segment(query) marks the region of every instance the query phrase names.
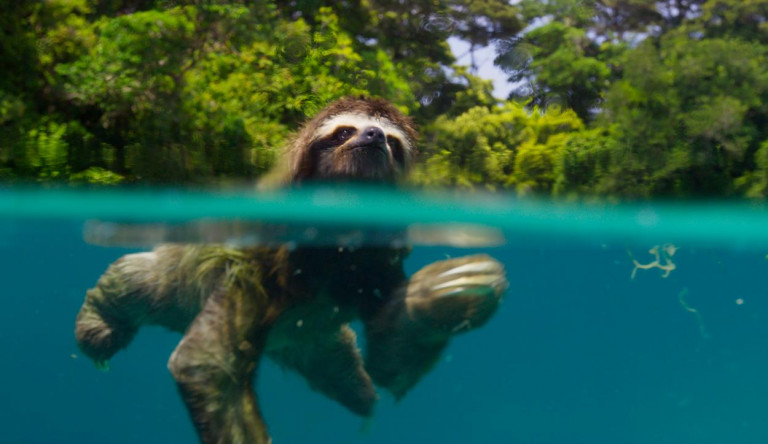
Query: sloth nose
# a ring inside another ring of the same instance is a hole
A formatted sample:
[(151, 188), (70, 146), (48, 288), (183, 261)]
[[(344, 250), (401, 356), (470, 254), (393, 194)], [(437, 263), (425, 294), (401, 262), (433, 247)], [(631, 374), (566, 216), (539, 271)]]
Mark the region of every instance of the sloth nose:
[(362, 131), (361, 137), (365, 143), (381, 143), (385, 142), (385, 135), (382, 129), (376, 126), (372, 126), (367, 128)]

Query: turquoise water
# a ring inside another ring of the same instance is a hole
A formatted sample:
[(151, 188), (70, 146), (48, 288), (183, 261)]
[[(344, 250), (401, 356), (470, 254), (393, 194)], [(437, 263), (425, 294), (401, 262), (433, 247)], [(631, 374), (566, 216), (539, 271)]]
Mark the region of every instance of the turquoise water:
[[(282, 242), (335, 242), (355, 232), (354, 242), (379, 243), (409, 241), (416, 246), (406, 264), (409, 274), (431, 261), (484, 251), (505, 263), (511, 287), (496, 317), (481, 329), (455, 338), (435, 370), (398, 404), (384, 392), (373, 420), (367, 423), (312, 390), (297, 376), (264, 362), (257, 386), (261, 406), (275, 443), (608, 443), (764, 443), (768, 441), (768, 216), (765, 205), (706, 202), (641, 204), (618, 206), (521, 201), (504, 196), (402, 193), (377, 189), (305, 190), (265, 195), (246, 192), (91, 191), (0, 189), (0, 250), (5, 288), (0, 320), (0, 397), (3, 401), (0, 443), (191, 443), (197, 440), (165, 363), (181, 336), (155, 328), (144, 328), (130, 347), (113, 358), (110, 372), (100, 371), (77, 350), (73, 335), (74, 320), (85, 293), (112, 260), (161, 240), (250, 242), (270, 243), (270, 234)], [(304, 237), (309, 228), (328, 235)]]

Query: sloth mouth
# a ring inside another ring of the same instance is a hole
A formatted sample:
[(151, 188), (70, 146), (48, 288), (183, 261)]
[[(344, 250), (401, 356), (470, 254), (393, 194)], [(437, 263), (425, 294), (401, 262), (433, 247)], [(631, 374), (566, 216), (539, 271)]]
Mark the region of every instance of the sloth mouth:
[(375, 152), (379, 152), (382, 154), (388, 154), (388, 150), (385, 144), (379, 143), (370, 143), (366, 144), (362, 144), (349, 146), (348, 148), (343, 151), (351, 153), (354, 152), (366, 151)]
[(391, 158), (386, 144), (378, 142), (371, 143), (349, 144), (344, 146), (334, 154), (333, 158), (328, 166), (327, 176), (342, 180), (386, 181), (391, 179), (393, 172)]

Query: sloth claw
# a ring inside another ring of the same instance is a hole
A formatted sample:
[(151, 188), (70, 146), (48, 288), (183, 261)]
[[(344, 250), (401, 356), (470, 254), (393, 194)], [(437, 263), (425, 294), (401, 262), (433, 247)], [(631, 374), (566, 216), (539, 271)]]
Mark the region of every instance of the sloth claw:
[(495, 312), (508, 285), (503, 265), (487, 255), (475, 255), (466, 257), (436, 262), (425, 267), (415, 274), (410, 280), (406, 297), (406, 306), (411, 319), (422, 323), (437, 331), (454, 334), (474, 329), (484, 324)]

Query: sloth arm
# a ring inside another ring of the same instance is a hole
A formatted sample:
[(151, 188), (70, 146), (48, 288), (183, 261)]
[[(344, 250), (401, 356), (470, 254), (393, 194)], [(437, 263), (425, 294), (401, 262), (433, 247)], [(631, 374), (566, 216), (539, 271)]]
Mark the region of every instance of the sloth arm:
[(367, 347), (365, 367), (375, 383), (387, 389), (399, 400), (437, 363), (443, 350), (454, 335), (482, 326), (495, 312), (508, 285), (503, 266), (489, 256), (480, 254), (435, 262), (424, 267), (393, 292), (391, 298), (382, 302), (381, 307), (363, 318), (366, 329)]
[(264, 324), (265, 308), (258, 298), (245, 296), (243, 292), (231, 288), (226, 292), (223, 286), (213, 292), (200, 312), (189, 327), (182, 340), (173, 353), (168, 365), (203, 443), (256, 444), (267, 444), (271, 442), (264, 422), (261, 416), (252, 383), (266, 337)]

